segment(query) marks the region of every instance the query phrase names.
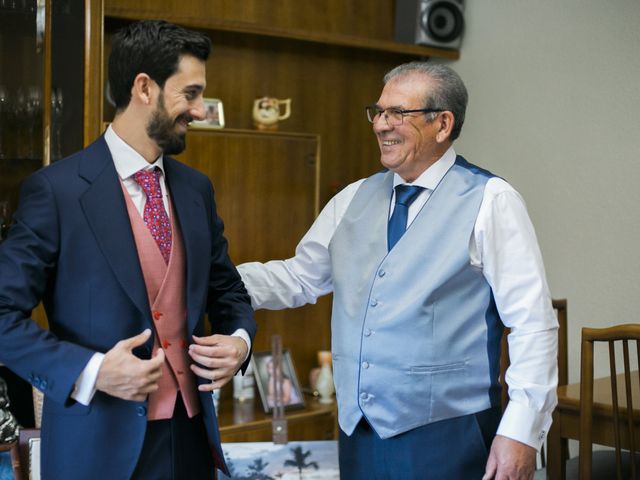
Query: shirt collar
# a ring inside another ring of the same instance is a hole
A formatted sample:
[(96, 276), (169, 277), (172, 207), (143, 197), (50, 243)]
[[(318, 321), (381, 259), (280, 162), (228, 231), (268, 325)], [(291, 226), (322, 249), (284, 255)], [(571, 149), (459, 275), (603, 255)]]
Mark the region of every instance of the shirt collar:
[[(411, 185), (419, 186), (433, 191), (435, 189), (449, 169), (453, 166), (456, 158), (456, 153), (452, 146), (444, 153), (444, 155), (422, 173)], [(402, 184), (408, 184), (396, 173), (394, 173), (393, 187)]]
[(161, 154), (151, 165), (136, 151), (121, 138), (116, 133), (110, 124), (104, 135), (105, 140), (112, 156), (116, 170), (122, 181), (130, 177), (135, 173), (141, 170), (159, 167), (164, 177), (163, 155)]

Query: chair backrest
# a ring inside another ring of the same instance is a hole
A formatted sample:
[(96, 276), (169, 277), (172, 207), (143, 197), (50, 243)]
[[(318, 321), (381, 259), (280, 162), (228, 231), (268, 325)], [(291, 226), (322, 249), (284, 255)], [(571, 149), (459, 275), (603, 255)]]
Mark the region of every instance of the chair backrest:
[[(40, 437), (40, 429), (20, 429), (18, 442), (14, 444), (11, 451), (12, 457), (12, 465), (15, 480), (31, 480), (39, 479), (39, 468), (40, 448), (39, 443), (33, 443), (39, 441)], [(32, 457), (38, 465), (32, 468)]]
[[(564, 385), (568, 384), (568, 358), (567, 335), (567, 299), (552, 299), (552, 305), (556, 313), (559, 325), (558, 336), (558, 385)], [(505, 374), (510, 362), (509, 357), (507, 337), (511, 329), (505, 327), (501, 341), (500, 381), (502, 386), (502, 408), (505, 409), (508, 402), (508, 387), (505, 380)]]
[[(605, 328), (582, 328), (581, 359), (580, 405), (580, 426), (579, 469), (581, 479), (590, 479), (592, 471), (592, 426), (594, 387), (594, 343), (599, 342), (607, 342), (609, 349), (609, 358), (612, 402), (612, 412), (617, 478), (622, 480), (622, 448), (629, 449), (631, 478), (636, 478), (635, 452), (640, 438), (636, 438), (636, 430), (634, 423), (632, 385), (632, 378), (640, 379), (640, 373), (636, 370), (632, 376), (629, 344), (631, 344), (637, 360), (640, 360), (640, 324), (628, 324)], [(623, 372), (618, 376), (616, 361), (616, 345), (621, 345), (623, 356)], [(619, 383), (624, 383), (623, 395), (620, 399), (620, 388)]]
[(32, 387), (32, 393), (34, 412), (34, 420), (36, 429), (40, 429), (41, 427), (42, 411), (43, 407), (44, 395), (42, 392), (34, 387)]

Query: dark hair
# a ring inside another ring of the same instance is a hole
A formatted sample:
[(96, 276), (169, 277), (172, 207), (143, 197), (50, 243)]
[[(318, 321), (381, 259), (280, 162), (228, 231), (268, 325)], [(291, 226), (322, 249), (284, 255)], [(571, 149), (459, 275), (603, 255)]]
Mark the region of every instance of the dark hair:
[(435, 82), (434, 87), (424, 100), (424, 108), (448, 110), (454, 114), (454, 124), (449, 140), (454, 141), (459, 135), (463, 126), (468, 99), (468, 94), (465, 86), (459, 75), (452, 69), (446, 65), (415, 61), (397, 66), (386, 74), (384, 78), (385, 84), (394, 78), (414, 73), (426, 75)]
[(118, 110), (124, 109), (129, 103), (131, 98), (131, 90), (135, 77), (141, 73), (146, 73), (151, 78), (162, 88), (166, 80), (177, 71), (181, 55), (191, 55), (203, 61), (208, 59), (211, 48), (210, 40), (206, 35), (163, 21), (147, 20), (130, 24), (117, 32), (112, 40), (112, 48), (109, 60), (109, 82), (110, 96)]

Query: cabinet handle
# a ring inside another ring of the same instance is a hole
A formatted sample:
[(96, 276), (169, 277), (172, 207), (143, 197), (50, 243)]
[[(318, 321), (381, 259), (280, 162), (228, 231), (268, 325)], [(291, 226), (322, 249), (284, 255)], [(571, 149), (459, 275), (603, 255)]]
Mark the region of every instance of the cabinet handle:
[(44, 40), (45, 26), (46, 0), (37, 0), (36, 23), (36, 53), (42, 53)]

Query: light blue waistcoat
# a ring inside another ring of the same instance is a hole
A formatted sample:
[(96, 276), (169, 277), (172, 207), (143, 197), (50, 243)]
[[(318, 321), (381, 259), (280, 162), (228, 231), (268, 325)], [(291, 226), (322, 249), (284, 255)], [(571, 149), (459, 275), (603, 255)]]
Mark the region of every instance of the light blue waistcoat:
[(387, 438), (432, 422), (478, 412), (500, 404), (499, 369), (499, 343), (503, 326), (498, 316), (491, 290), (480, 269), (470, 264), (469, 243), (490, 173), (472, 165), (459, 156), (403, 236), (391, 251), (387, 253), (387, 226), (393, 181), (393, 172), (382, 172), (366, 179), (356, 193), (330, 243), (334, 290), (332, 324), (332, 348), (340, 427), (350, 436), (363, 414), (381, 438)]

